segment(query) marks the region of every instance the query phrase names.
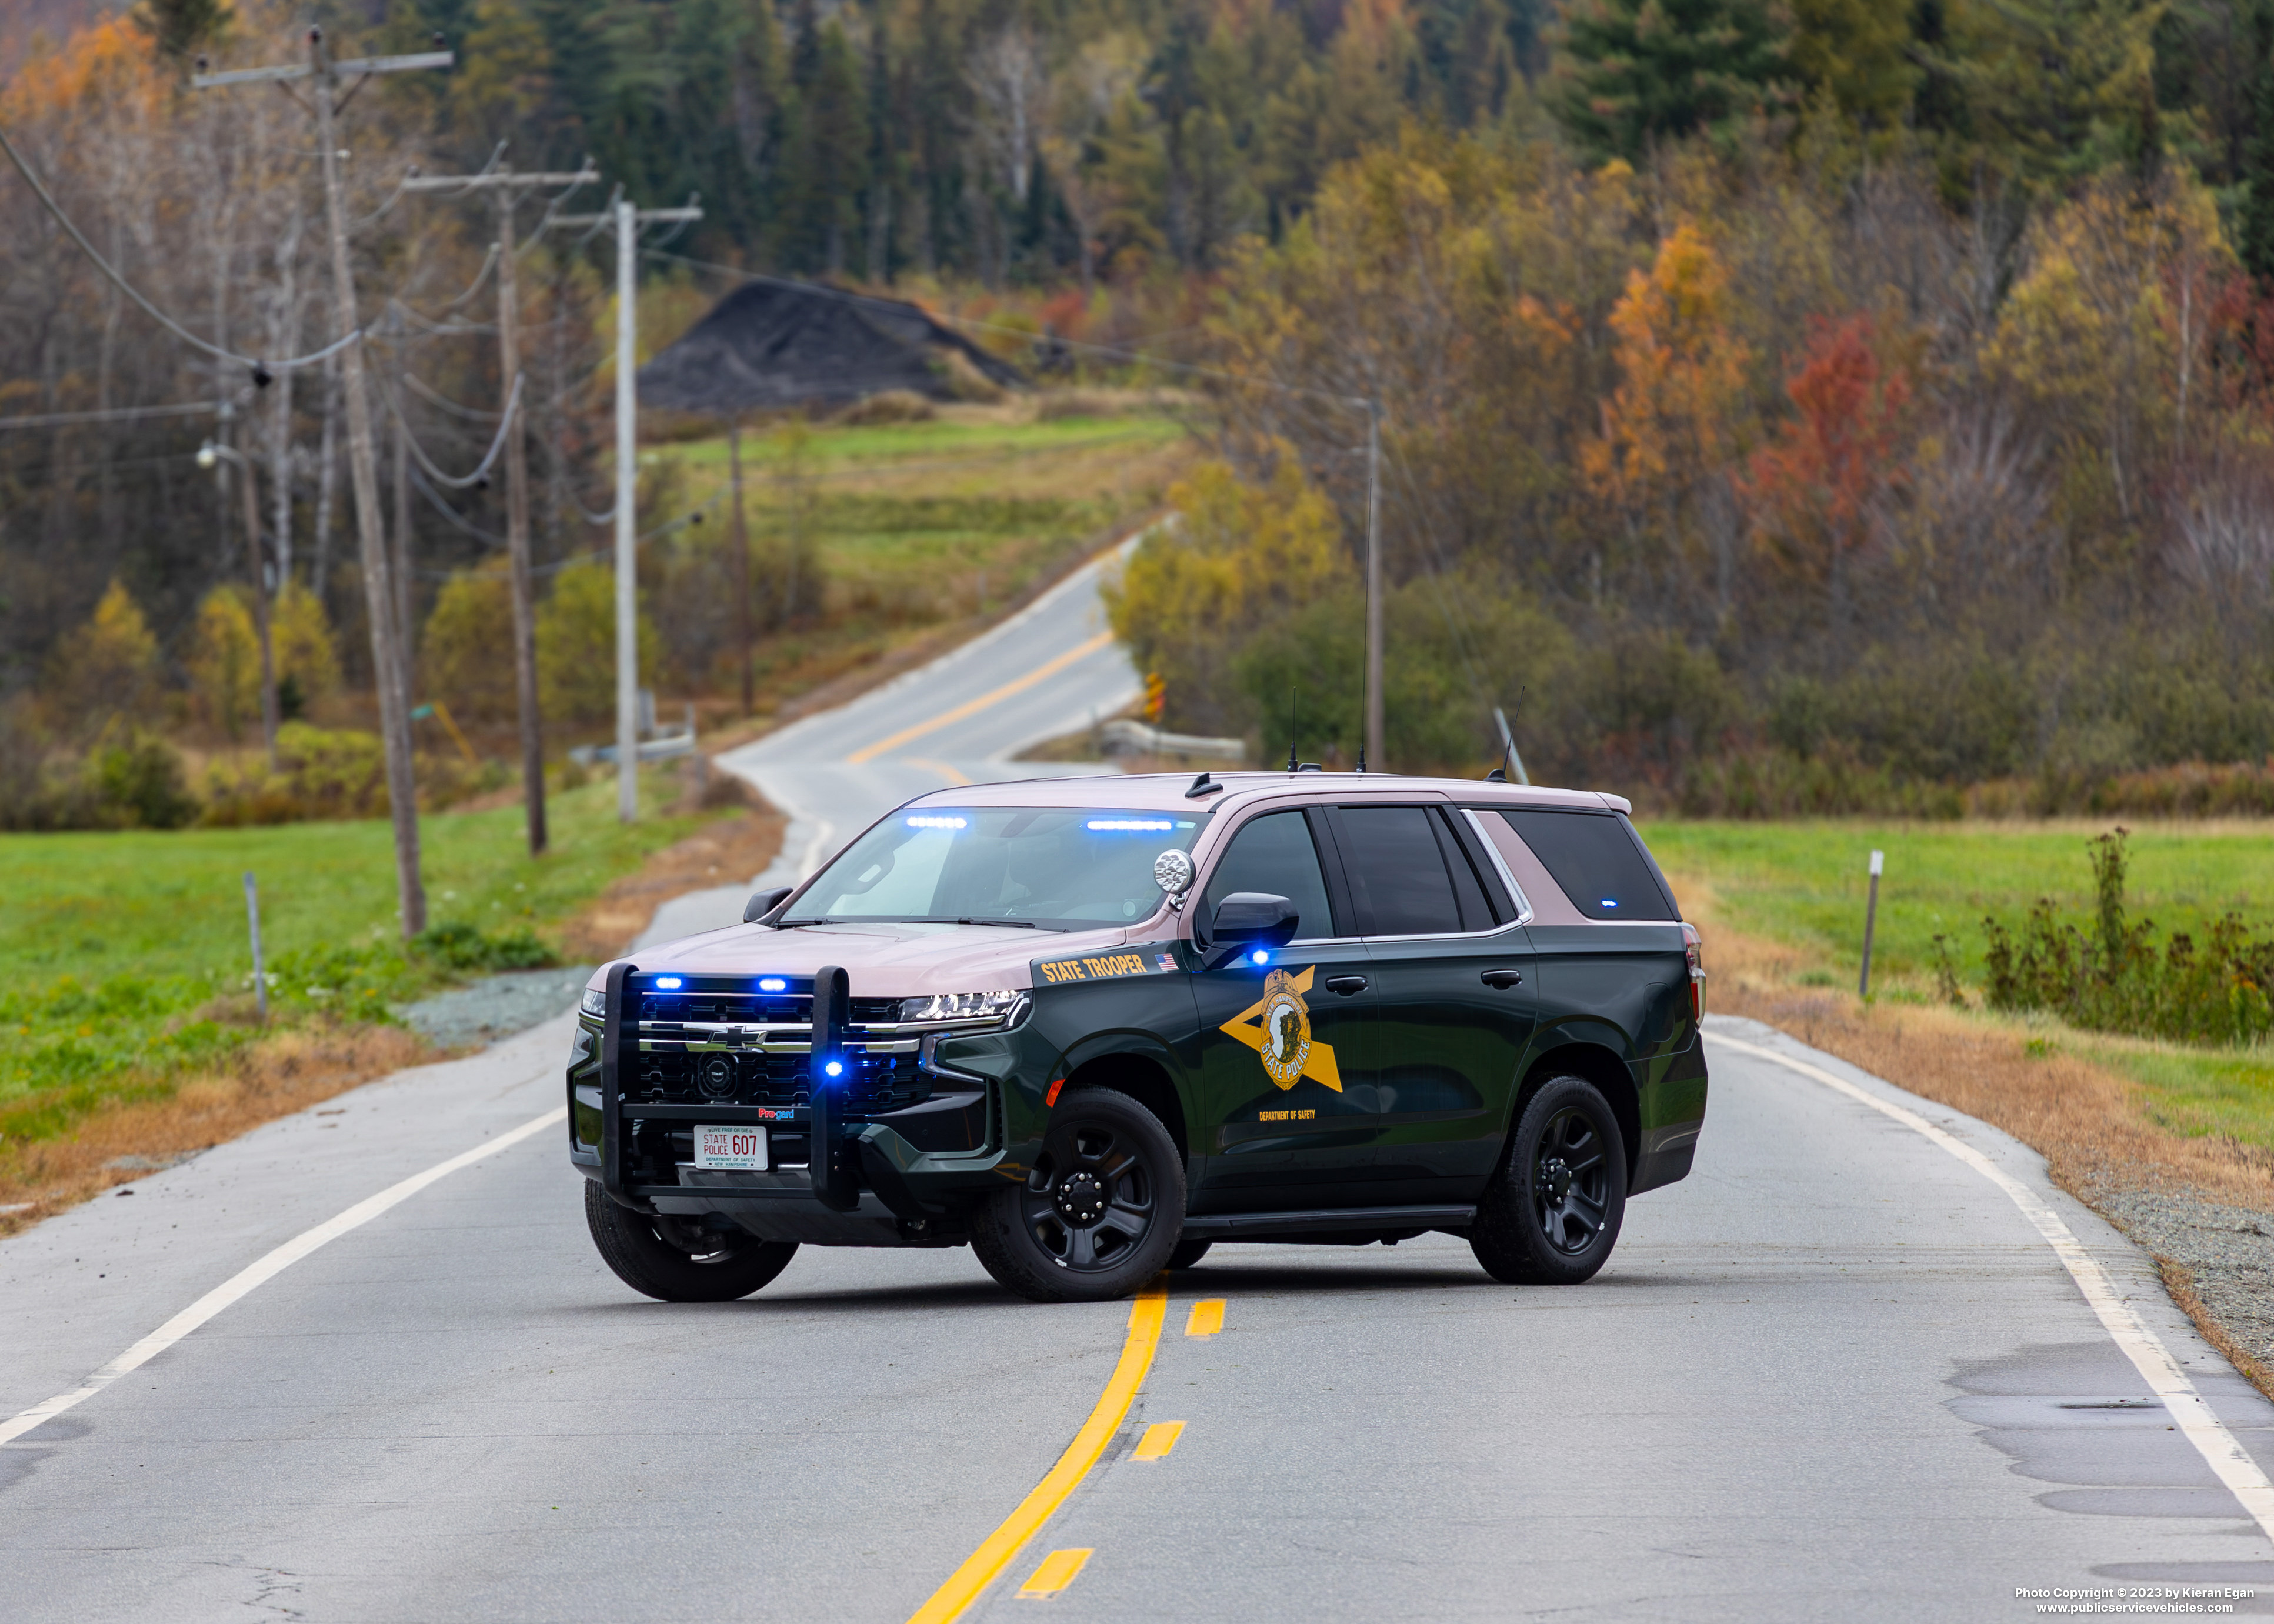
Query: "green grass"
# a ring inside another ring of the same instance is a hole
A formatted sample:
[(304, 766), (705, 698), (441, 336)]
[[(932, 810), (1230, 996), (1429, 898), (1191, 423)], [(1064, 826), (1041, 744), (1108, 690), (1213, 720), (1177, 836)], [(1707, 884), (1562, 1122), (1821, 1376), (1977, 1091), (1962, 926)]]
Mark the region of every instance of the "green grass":
[[(1009, 424), (945, 421), (862, 427), (819, 427), (809, 431), (804, 455), (820, 467), (833, 468), (855, 463), (884, 464), (937, 458), (1053, 453), (1118, 444), (1133, 447), (1168, 444), (1186, 432), (1179, 422), (1162, 416), (1135, 416)], [(770, 433), (750, 432), (742, 437), (742, 453), (747, 470), (755, 467), (772, 474), (783, 454), (783, 441)], [(671, 448), (696, 468), (726, 470), (728, 454), (725, 438), (684, 441)]]
[[(215, 1060), (254, 1034), (225, 1015), (251, 987), (242, 875), (257, 875), (275, 1018), (286, 1023), (328, 1013), (385, 1019), (387, 1005), (455, 979), (448, 967), (403, 951), (398, 935), (391, 825), (373, 820), (243, 830), (0, 835), (0, 1133), (17, 1139), (61, 1132), (107, 1099), (161, 1092), (184, 1070)], [(628, 828), (616, 821), (612, 779), (553, 796), (549, 804), (553, 849), (540, 860), (527, 857), (518, 806), (421, 819), (430, 922), (465, 921), (496, 935), (517, 926), (546, 932), (652, 852), (686, 835), (701, 819), (662, 815), (670, 782), (651, 772), (643, 786), (645, 817)]]
[[(1979, 981), (1986, 944), (1980, 924), (1986, 914), (2014, 924), (2042, 897), (2080, 919), (2092, 906), (2092, 875), (2086, 854), (2090, 834), (2083, 827), (1856, 822), (1653, 822), (1640, 826), (1660, 863), (1671, 873), (1699, 874), (1711, 883), (1731, 924), (1808, 950), (1838, 981), (1852, 986), (1859, 966), (1871, 849), (1886, 853), (1875, 936), (1875, 980), (1931, 981), (1934, 935), (1946, 935), (1966, 982)], [(2161, 932), (2199, 929), (2232, 910), (2260, 930), (2274, 926), (2274, 831), (2198, 831), (2167, 823), (2133, 831), (2128, 893), (2132, 915), (2153, 919)]]
[[(1168, 416), (1147, 415), (1028, 423), (971, 414), (912, 425), (807, 428), (794, 463), (783, 431), (744, 435), (745, 515), (760, 576), (772, 583), (784, 578), (789, 535), (800, 534), (812, 550), (794, 619), (761, 627), (754, 664), (765, 709), (912, 641), (968, 621), (972, 628), (1162, 500), (1190, 443), (1185, 426)], [(666, 510), (700, 508), (717, 500), (729, 467), (724, 438), (682, 441), (644, 454), (644, 462), (675, 461), (679, 470)], [(696, 562), (730, 534), (723, 509), (676, 537), (666, 572)], [(731, 686), (726, 655), (704, 652), (704, 668), (673, 672), (672, 680), (717, 693)], [(716, 590), (708, 572), (693, 576), (704, 595)]]
[[(1977, 1006), (1986, 941), (1980, 922), (1987, 914), (2014, 924), (2043, 896), (2081, 923), (2094, 898), (2086, 844), (2098, 830), (2083, 824), (1918, 824), (1861, 821), (1788, 823), (1653, 822), (1641, 826), (1648, 844), (1679, 887), (1683, 875), (1700, 876), (1713, 886), (1721, 916), (1739, 930), (1801, 949), (1809, 961), (1797, 978), (1803, 984), (1854, 989), (1859, 967), (1871, 850), (1886, 852), (1874, 948), (1874, 996), (1916, 1001), (1934, 995), (1932, 936), (1944, 933), (1960, 966), (1960, 980)], [(2213, 1050), (2072, 1030), (2048, 1018), (2024, 1022), (2048, 1044), (2110, 1068), (2140, 1084), (2148, 1114), (2174, 1132), (2226, 1135), (2251, 1144), (2274, 1146), (2274, 1052), (2264, 1049)], [(2274, 926), (2274, 826), (2218, 825), (2204, 829), (2171, 823), (2133, 829), (2127, 897), (2132, 917), (2153, 919), (2160, 939), (2174, 929), (2196, 931), (2231, 910), (2262, 932)]]

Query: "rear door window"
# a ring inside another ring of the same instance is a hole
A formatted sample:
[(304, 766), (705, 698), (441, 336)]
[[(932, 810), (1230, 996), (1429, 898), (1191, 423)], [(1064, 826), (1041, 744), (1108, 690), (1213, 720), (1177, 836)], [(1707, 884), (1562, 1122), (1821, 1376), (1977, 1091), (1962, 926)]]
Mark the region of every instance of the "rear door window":
[(1517, 832), (1584, 916), (1598, 920), (1675, 921), (1679, 916), (1638, 839), (1617, 814), (1554, 808), (1499, 808), (1497, 814)]
[(1212, 918), (1216, 906), (1227, 895), (1243, 891), (1284, 896), (1299, 913), (1297, 940), (1328, 938), (1336, 934), (1320, 858), (1303, 812), (1292, 810), (1263, 815), (1240, 827), (1211, 876), (1202, 895), (1203, 919)]
[(1429, 808), (1367, 805), (1338, 808), (1338, 838), (1362, 933), (1375, 936), (1456, 934), (1465, 929), (1461, 911)]

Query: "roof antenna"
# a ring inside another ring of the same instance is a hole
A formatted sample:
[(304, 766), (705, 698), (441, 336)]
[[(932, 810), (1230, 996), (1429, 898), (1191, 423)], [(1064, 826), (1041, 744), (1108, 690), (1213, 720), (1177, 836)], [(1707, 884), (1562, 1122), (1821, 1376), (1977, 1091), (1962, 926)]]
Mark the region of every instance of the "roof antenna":
[(1289, 756), (1285, 771), (1291, 774), (1299, 771), (1299, 761), (1296, 740), (1297, 730), (1296, 687), (1291, 681), (1290, 696), (1290, 728), (1291, 741)]
[[(1528, 787), (1529, 780), (1513, 745), (1512, 732), (1508, 717), (1500, 707), (1495, 706), (1494, 712), (1503, 746), (1503, 764), (1492, 770), (1487, 776), (1487, 782), (1510, 783), (1511, 765), (1517, 781)], [(1519, 691), (1517, 708), (1519, 715), (1524, 698), (1528, 692), (1528, 686)]]

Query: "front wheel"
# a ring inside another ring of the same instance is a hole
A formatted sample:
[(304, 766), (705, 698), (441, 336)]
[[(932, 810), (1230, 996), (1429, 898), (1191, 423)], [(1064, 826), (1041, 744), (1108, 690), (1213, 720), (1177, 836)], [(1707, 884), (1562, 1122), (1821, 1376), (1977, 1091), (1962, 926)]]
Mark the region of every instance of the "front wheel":
[(641, 1294), (666, 1302), (724, 1302), (749, 1296), (769, 1283), (785, 1269), (799, 1248), (794, 1242), (767, 1242), (742, 1232), (722, 1237), (677, 1218), (636, 1213), (609, 1199), (597, 1182), (585, 1180), (585, 1210), (588, 1226), (603, 1260), (621, 1281)]
[(1020, 1184), (996, 1192), (972, 1214), (973, 1251), (995, 1280), (1017, 1294), (1037, 1302), (1102, 1301), (1128, 1296), (1162, 1271), (1179, 1237), (1186, 1202), (1186, 1180), (1174, 1143), (1156, 1116), (1130, 1096), (1105, 1089), (1070, 1091), (1055, 1109), (1041, 1154)]
[(1592, 1277), (1608, 1259), (1623, 1222), (1626, 1184), (1626, 1154), (1617, 1121), (1600, 1093), (1578, 1076), (1552, 1078), (1533, 1094), (1521, 1114), (1506, 1157), (1480, 1207), (1471, 1234), (1471, 1246), (1480, 1265), (1497, 1280), (1509, 1284), (1578, 1284)]

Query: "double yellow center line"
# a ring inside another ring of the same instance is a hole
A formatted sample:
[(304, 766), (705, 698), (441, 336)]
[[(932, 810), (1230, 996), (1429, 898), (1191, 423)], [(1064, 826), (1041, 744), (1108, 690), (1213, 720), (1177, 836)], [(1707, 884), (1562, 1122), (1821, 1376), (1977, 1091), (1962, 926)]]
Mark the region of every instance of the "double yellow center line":
[(845, 758), (849, 764), (862, 764), (934, 731), (981, 712), (1001, 701), (1033, 687), (1112, 643), (1112, 634), (1104, 631), (1048, 661), (1026, 674), (960, 705), (853, 752)]
[[(1156, 1283), (1133, 1300), (1121, 1357), (1098, 1402), (1066, 1450), (1040, 1484), (910, 1618), (909, 1624), (951, 1624), (973, 1605), (1085, 1478), (1124, 1422), (1153, 1362), (1166, 1322), (1167, 1289)], [(1052, 1552), (1019, 1593), (1030, 1598), (1054, 1595), (1069, 1586), (1094, 1552), (1087, 1548)], [(1131, 1458), (1156, 1462), (1166, 1456), (1184, 1430), (1185, 1422), (1172, 1421), (1150, 1425)], [(1186, 1336), (1212, 1336), (1223, 1329), (1225, 1299), (1194, 1302), (1187, 1318)]]
[(1125, 1345), (1115, 1371), (1089, 1416), (1050, 1473), (911, 1617), (908, 1624), (949, 1624), (968, 1608), (1081, 1482), (1119, 1428), (1149, 1370), (1166, 1320), (1166, 1289), (1155, 1285), (1139, 1295), (1133, 1304)]

